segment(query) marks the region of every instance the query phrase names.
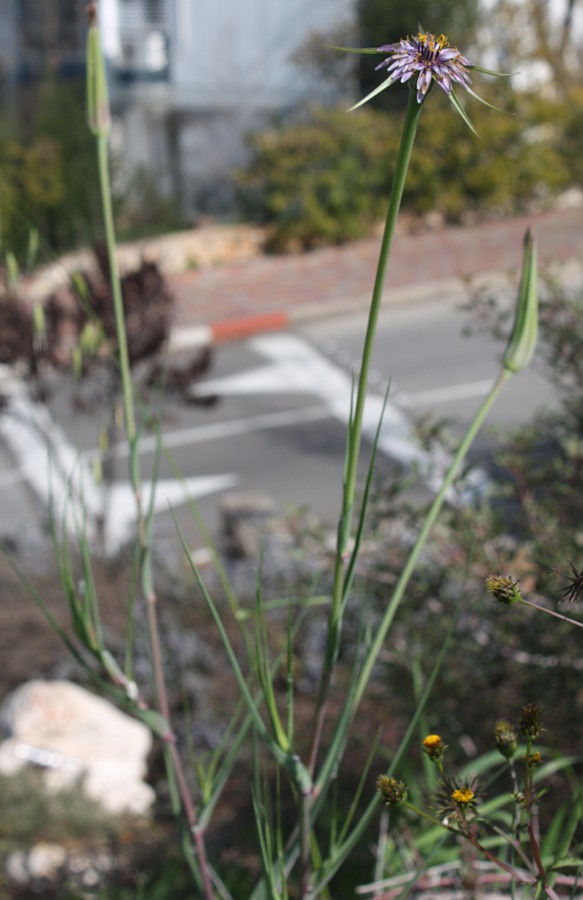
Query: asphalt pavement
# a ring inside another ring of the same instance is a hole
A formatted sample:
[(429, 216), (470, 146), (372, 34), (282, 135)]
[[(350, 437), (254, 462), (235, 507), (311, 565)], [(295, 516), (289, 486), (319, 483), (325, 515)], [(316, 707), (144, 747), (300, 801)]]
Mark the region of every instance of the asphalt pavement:
[[(222, 397), (216, 408), (168, 409), (163, 431), (165, 444), (175, 449), (189, 495), (210, 500), (224, 490), (266, 490), (281, 503), (319, 503), (319, 514), (334, 519), (329, 500), (337, 501), (352, 371), (358, 370), (360, 347), (353, 342), (369, 303), (381, 236), (351, 244), (290, 256), (258, 256), (246, 261), (187, 271), (169, 278), (177, 299), (172, 344), (188, 348), (195, 344), (231, 341), (214, 358), (213, 372), (195, 388)], [(388, 357), (394, 395), (385, 412), (385, 429), (378, 444), (382, 455), (402, 464), (421, 463), (408, 409), (458, 403), (449, 412), (464, 419), (458, 404), (483, 393), (486, 374), (472, 349), (469, 368), (461, 364), (467, 354), (451, 350), (451, 329), (440, 312), (468, 296), (467, 278), (489, 285), (517, 283), (523, 236), (529, 226), (536, 232), (542, 263), (566, 263), (562, 273), (581, 274), (583, 208), (487, 222), (474, 227), (444, 228), (416, 233), (404, 229), (396, 235), (385, 291), (383, 312), (394, 322), (387, 335), (379, 323), (377, 374), (367, 404), (372, 434), (379, 420)], [(0, 521), (0, 533), (33, 533), (50, 499), (75, 533), (75, 494), (97, 521), (102, 517), (111, 549), (124, 542), (133, 527), (133, 504), (126, 476), (106, 489), (92, 474), (100, 424), (96, 416), (72, 412), (61, 389), (47, 408), (32, 402), (17, 380), (11, 379), (11, 415), (0, 417), (0, 477), (7, 500)], [(155, 507), (160, 519), (184, 499), (185, 483), (170, 470), (161, 472)], [(141, 446), (146, 472), (149, 450), (145, 438)], [(540, 390), (524, 385), (527, 394), (539, 397)], [(296, 485), (305, 485), (306, 495), (299, 498)], [(514, 408), (527, 406), (515, 398)], [(397, 363), (402, 350), (405, 364)]]
[[(324, 248), (302, 254), (258, 257), (245, 261), (186, 271), (169, 278), (177, 301), (175, 340), (187, 344), (209, 340), (217, 342), (249, 336), (262, 331), (277, 331), (306, 320), (366, 309), (370, 299), (381, 239), (379, 235), (342, 246)], [(467, 296), (468, 279), (480, 284), (498, 284), (519, 273), (524, 235), (531, 228), (538, 242), (539, 258), (543, 266), (559, 263), (583, 264), (583, 207), (485, 221), (471, 226), (450, 226), (415, 231), (404, 227), (395, 234), (383, 301), (388, 304), (412, 303), (450, 294), (452, 300)]]

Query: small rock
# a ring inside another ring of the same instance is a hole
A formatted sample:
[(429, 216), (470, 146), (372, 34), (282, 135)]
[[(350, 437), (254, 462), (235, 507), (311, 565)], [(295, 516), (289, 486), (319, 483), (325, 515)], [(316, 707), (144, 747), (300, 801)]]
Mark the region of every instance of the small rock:
[(255, 560), (259, 557), (265, 535), (270, 523), (275, 520), (275, 504), (271, 497), (260, 492), (251, 492), (247, 493), (229, 493), (222, 498), (220, 504), (220, 511), (222, 519), (222, 528), (227, 547), (227, 551), (235, 556)]
[(141, 815), (146, 813), (154, 800), (154, 790), (142, 780), (146, 772), (146, 760), (152, 744), (152, 735), (145, 726), (116, 709), (113, 705), (72, 683), (64, 681), (32, 681), (23, 685), (6, 698), (0, 708), (0, 731), (7, 737), (0, 745), (0, 774), (12, 774), (28, 763), (45, 769), (45, 785), (52, 790), (66, 789), (81, 781), (84, 792), (111, 814), (130, 813)]

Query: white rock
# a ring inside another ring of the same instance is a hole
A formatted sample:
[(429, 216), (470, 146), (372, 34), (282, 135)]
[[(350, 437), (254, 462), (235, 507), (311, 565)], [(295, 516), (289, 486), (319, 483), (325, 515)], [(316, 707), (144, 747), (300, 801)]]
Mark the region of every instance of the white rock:
[(67, 858), (67, 852), (64, 847), (54, 843), (48, 842), (39, 842), (30, 851), (28, 855), (27, 864), (28, 872), (31, 878), (38, 879), (42, 878), (53, 879), (65, 865)]
[(8, 737), (0, 745), (0, 774), (12, 774), (28, 763), (45, 768), (47, 788), (58, 790), (80, 781), (87, 796), (100, 803), (111, 814), (126, 813), (145, 814), (154, 800), (154, 791), (142, 780), (146, 773), (146, 762), (152, 741), (151, 733), (144, 725), (116, 709), (114, 705), (67, 681), (30, 681), (7, 697), (0, 708), (0, 730)]

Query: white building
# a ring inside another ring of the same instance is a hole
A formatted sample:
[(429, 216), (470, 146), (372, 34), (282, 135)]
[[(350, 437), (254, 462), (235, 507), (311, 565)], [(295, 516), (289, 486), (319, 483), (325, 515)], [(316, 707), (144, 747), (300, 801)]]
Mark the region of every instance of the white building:
[(220, 184), (233, 165), (241, 159), (245, 133), (265, 121), (267, 115), (284, 111), (310, 96), (315, 87), (292, 62), (293, 55), (314, 32), (328, 32), (352, 17), (355, 0), (188, 0), (100, 0), (100, 11), (104, 48), (110, 65), (112, 106), (119, 119), (126, 158), (131, 166), (142, 164), (155, 173), (166, 189), (176, 191), (187, 207), (194, 208), (207, 189), (220, 201)]

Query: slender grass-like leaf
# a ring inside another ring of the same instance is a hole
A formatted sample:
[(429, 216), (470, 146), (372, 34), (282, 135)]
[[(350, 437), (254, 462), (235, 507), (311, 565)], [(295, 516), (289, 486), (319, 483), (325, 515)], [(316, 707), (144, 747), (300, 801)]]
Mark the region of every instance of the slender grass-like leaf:
[[(398, 770), (404, 756), (407, 751), (417, 729), (419, 720), (432, 693), (436, 679), (446, 658), (447, 651), (455, 630), (459, 609), (459, 604), (456, 612), (451, 618), (450, 623), (441, 648), (426, 684), (423, 694), (412, 715), (406, 732), (400, 743), (393, 760), (387, 771), (387, 775), (394, 775)], [(334, 857), (329, 860), (326, 869), (315, 883), (307, 900), (317, 900), (320, 891), (334, 876), (362, 838), (379, 806), (379, 796), (377, 793), (371, 800), (351, 832), (346, 838), (343, 843), (338, 846)], [(320, 811), (318, 798), (315, 803), (312, 815), (315, 822)], [(316, 781), (316, 790), (320, 782)]]
[(395, 82), (395, 78), (391, 75), (382, 82), (374, 89), (363, 98), (351, 107), (349, 108), (348, 112), (351, 112), (359, 108), (375, 97), (390, 86)]
[(208, 590), (190, 554), (182, 530), (173, 514), (175, 526), (189, 565), (199, 589), (215, 622), (233, 672), (256, 729), (270, 750), (275, 760), (285, 769), (291, 781), (302, 794), (309, 794), (312, 788), (312, 782), (309, 774), (298, 757), (284, 751), (272, 737), (259, 713), (239, 664), (238, 660), (222, 621), (219, 611)]
[(258, 568), (256, 591), (256, 625), (255, 664), (263, 696), (267, 714), (269, 718), (275, 740), (284, 752), (288, 753), (290, 749), (290, 741), (281, 722), (274, 689), (269, 657), (269, 648), (267, 630), (260, 579), (261, 575), (261, 564)]
[(372, 445), (370, 458), (365, 481), (359, 517), (354, 538), (354, 545), (344, 578), (343, 597), (343, 611), (354, 579), (363, 536), (374, 472), (380, 436), (390, 389), (390, 381), (385, 394), (378, 424), (375, 433)]
[(448, 98), (456, 111), (473, 134), (477, 137), (480, 137), (472, 122), (459, 100), (453, 90), (448, 94)]
[(576, 832), (581, 823), (583, 816), (583, 788), (579, 788), (577, 794), (569, 802), (562, 805), (542, 838), (541, 851), (547, 865), (553, 868), (557, 868), (557, 860), (562, 862), (566, 857), (573, 844)]
[(381, 731), (380, 728), (372, 744), (371, 748), (364, 765), (362, 771), (359, 781), (350, 805), (344, 817), (343, 825), (338, 835), (337, 843), (342, 844), (345, 840), (348, 833), (357, 810), (366, 784), (371, 767), (379, 746), (381, 737)]

